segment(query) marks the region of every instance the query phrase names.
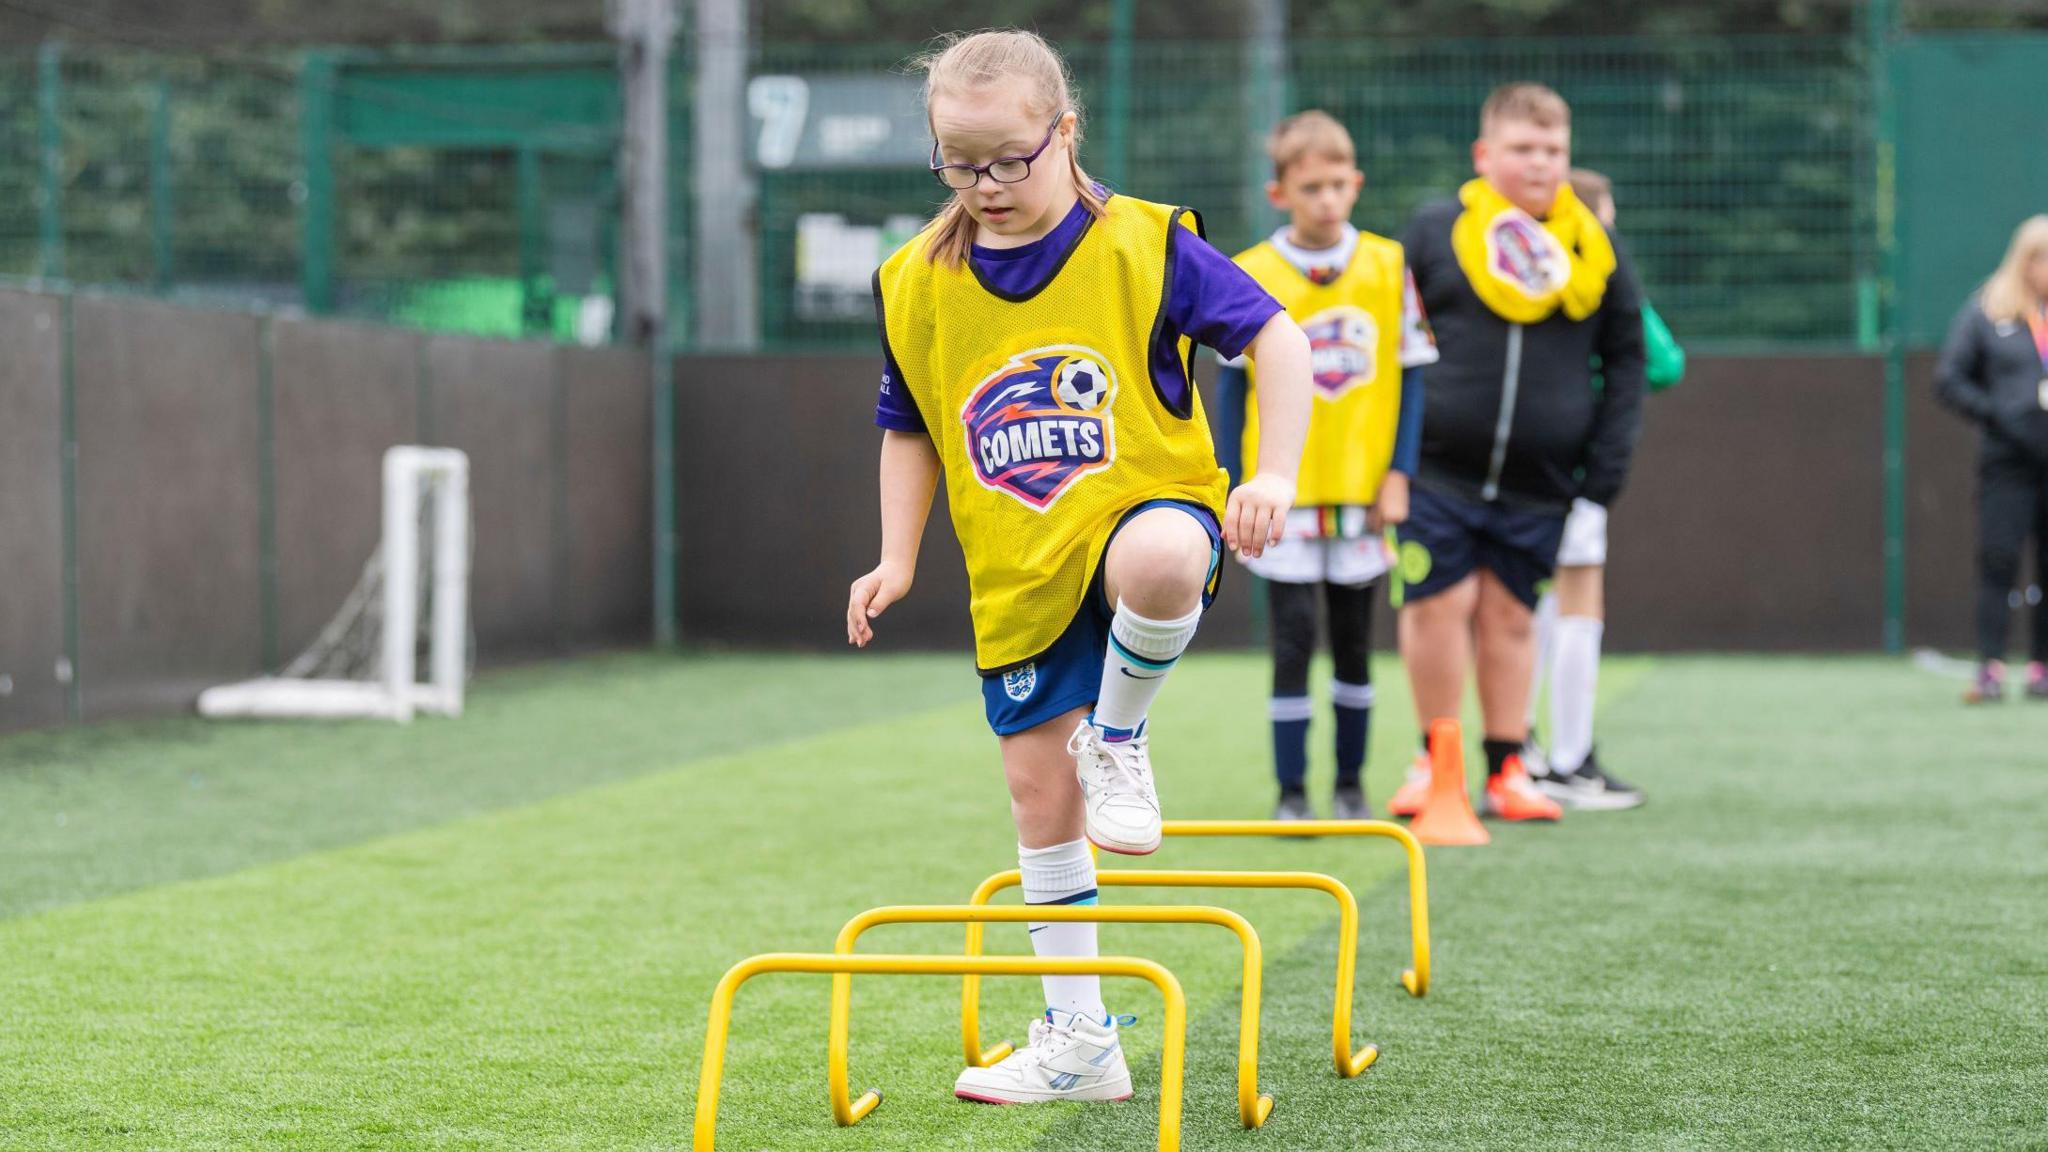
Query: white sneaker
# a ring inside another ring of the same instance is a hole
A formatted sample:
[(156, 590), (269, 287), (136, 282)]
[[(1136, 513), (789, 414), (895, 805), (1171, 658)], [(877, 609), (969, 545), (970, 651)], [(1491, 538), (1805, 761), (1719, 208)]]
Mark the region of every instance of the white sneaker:
[(1161, 813), (1149, 762), (1148, 739), (1142, 733), (1125, 742), (1105, 742), (1093, 724), (1084, 719), (1069, 739), (1068, 752), (1075, 757), (1078, 781), (1083, 789), (1087, 838), (1101, 849), (1124, 854), (1145, 855), (1154, 852), (1161, 844)]
[(1029, 1026), (1029, 1043), (989, 1068), (965, 1068), (956, 1080), (955, 1095), (961, 1099), (1000, 1104), (1035, 1103), (1062, 1100), (1085, 1101), (1122, 1101), (1133, 1095), (1130, 1075), (1115, 1025), (1078, 1015), (1049, 1012)]

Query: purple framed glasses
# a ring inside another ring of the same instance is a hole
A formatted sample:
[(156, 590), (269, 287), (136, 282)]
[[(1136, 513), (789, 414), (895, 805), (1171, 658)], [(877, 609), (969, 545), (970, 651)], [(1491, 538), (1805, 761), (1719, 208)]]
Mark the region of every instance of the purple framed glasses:
[(1029, 177), (1031, 166), (1049, 146), (1059, 123), (1067, 112), (1063, 110), (1054, 117), (1038, 147), (1027, 155), (998, 158), (987, 165), (951, 164), (940, 163), (938, 141), (934, 141), (930, 166), (935, 176), (949, 189), (964, 191), (976, 188), (984, 174), (997, 184), (1012, 184), (1021, 182)]

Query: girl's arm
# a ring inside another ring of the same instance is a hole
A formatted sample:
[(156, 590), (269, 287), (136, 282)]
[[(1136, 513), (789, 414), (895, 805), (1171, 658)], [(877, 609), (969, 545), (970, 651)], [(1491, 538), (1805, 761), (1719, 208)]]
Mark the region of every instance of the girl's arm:
[(851, 584), (847, 620), (849, 643), (863, 648), (874, 637), (870, 621), (907, 594), (912, 584), (921, 540), (941, 471), (941, 461), (928, 435), (885, 429), (880, 461), (880, 500), (882, 531), (880, 564)]
[(1256, 472), (1230, 493), (1223, 524), (1226, 545), (1253, 558), (1280, 538), (1286, 515), (1293, 501), (1300, 461), (1309, 422), (1312, 390), (1309, 341), (1297, 324), (1283, 312), (1273, 314), (1246, 350), (1259, 372), (1259, 386), (1255, 389), (1260, 425), (1258, 461), (1244, 463)]

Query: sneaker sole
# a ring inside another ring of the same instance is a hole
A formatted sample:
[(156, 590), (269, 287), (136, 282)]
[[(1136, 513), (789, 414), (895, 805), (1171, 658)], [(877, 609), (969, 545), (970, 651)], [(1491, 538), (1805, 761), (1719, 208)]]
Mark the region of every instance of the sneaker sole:
[(977, 1103), (996, 1105), (1018, 1105), (1066, 1101), (1077, 1102), (1123, 1102), (1132, 1098), (1134, 1092), (1127, 1081), (1120, 1089), (1120, 1094), (1096, 1095), (1084, 1092), (1053, 1093), (1021, 1099), (1010, 1099), (958, 1089), (954, 1093), (956, 1098)]
[(1607, 793), (1592, 795), (1577, 793), (1567, 788), (1539, 782), (1536, 787), (1545, 795), (1569, 810), (1588, 811), (1614, 811), (1627, 810), (1643, 806), (1647, 798), (1639, 793), (1629, 794)]
[(1508, 822), (1543, 822), (1556, 823), (1561, 821), (1561, 816), (1544, 814), (1540, 815), (1533, 814), (1516, 816), (1500, 812), (1489, 805), (1482, 805), (1479, 815), (1483, 818)]
[(1093, 845), (1101, 850), (1124, 855), (1141, 856), (1151, 855), (1157, 851), (1163, 842), (1163, 838), (1153, 840), (1149, 846), (1139, 846), (1114, 843), (1097, 838), (1093, 832), (1088, 832), (1085, 837)]

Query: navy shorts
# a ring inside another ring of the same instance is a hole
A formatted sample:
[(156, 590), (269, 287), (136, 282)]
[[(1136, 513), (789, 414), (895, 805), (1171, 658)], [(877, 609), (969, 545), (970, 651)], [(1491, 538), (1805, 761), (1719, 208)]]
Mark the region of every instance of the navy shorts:
[[(1092, 706), (1098, 697), (1114, 606), (1107, 602), (1102, 570), (1099, 564), (1084, 600), (1071, 623), (1050, 648), (1029, 662), (1003, 672), (983, 675), (982, 684), (987, 721), (997, 735), (1012, 735), (1046, 723), (1075, 708)], [(1209, 509), (1200, 505), (1176, 500), (1151, 500), (1133, 507), (1120, 518), (1110, 540), (1132, 517), (1155, 507), (1172, 507), (1186, 512), (1201, 524), (1211, 540), (1212, 552), (1209, 576), (1202, 600), (1204, 611), (1213, 603), (1220, 583), (1223, 545), (1219, 523)], [(1107, 545), (1102, 556), (1106, 564)]]
[(1567, 514), (1514, 510), (1495, 504), (1443, 494), (1418, 485), (1411, 492), (1409, 518), (1397, 528), (1399, 551), (1396, 572), (1405, 585), (1404, 601), (1422, 600), (1447, 589), (1482, 567), (1493, 573), (1520, 602), (1533, 609), (1539, 598), (1539, 586), (1553, 574)]

